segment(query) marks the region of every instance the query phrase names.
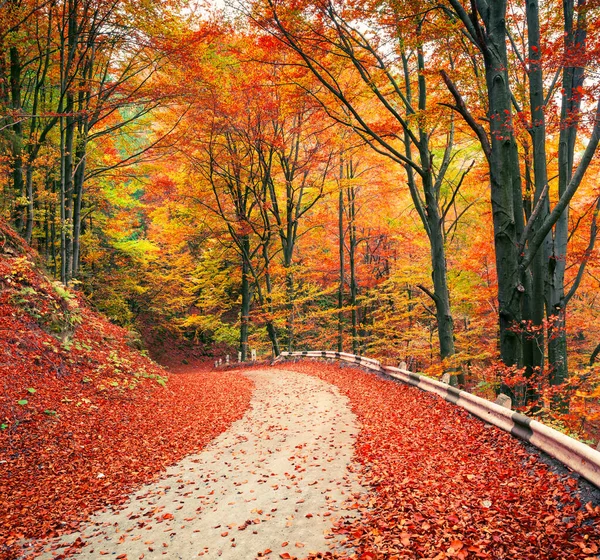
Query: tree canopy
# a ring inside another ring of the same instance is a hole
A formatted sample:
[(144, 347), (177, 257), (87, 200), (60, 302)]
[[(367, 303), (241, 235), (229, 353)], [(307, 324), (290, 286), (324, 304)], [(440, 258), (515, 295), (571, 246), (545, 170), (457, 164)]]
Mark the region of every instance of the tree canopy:
[(595, 366), (600, 346), (599, 258), (596, 246), (600, 163), (599, 5), (589, 0), (567, 0), (560, 5), (530, 1), (395, 0), (351, 1), (234, 0), (221, 9), (203, 3), (109, 0), (10, 0), (0, 5), (0, 215), (37, 251), (57, 280), (81, 292), (112, 320), (154, 341), (171, 337), (211, 353), (278, 355), (282, 350), (337, 349), (399, 363), (434, 376), (450, 373), (452, 382), (490, 396), (504, 391), (521, 407), (558, 418), (573, 427), (597, 416), (600, 377)]

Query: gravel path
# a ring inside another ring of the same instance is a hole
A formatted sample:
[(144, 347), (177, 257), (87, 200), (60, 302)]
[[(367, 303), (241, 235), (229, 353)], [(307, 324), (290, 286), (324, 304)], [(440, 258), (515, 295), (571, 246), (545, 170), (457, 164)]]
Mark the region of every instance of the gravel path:
[[(353, 506), (362, 492), (352, 459), (357, 425), (347, 401), (335, 387), (308, 375), (288, 371), (265, 369), (245, 373), (257, 384), (248, 412), (226, 432), (214, 440), (202, 453), (188, 457), (168, 470), (162, 479), (139, 490), (121, 510), (97, 514), (80, 533), (64, 536), (61, 544), (73, 542), (78, 536), (86, 543), (81, 549), (79, 557), (90, 558), (110, 557), (130, 560), (145, 558), (189, 559), (196, 557), (234, 559), (306, 557), (309, 552), (323, 552), (339, 547), (339, 537), (330, 534), (333, 523), (339, 517), (353, 514), (357, 510)], [(61, 550), (52, 552), (48, 549), (41, 558), (51, 558)]]

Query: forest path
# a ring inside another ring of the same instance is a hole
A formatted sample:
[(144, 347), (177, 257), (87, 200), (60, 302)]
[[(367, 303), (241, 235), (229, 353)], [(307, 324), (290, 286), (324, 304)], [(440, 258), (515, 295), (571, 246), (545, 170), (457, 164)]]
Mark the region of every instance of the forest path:
[[(256, 387), (247, 413), (197, 455), (191, 455), (169, 469), (161, 479), (138, 490), (121, 510), (95, 514), (79, 533), (63, 536), (61, 544), (74, 542), (78, 537), (85, 541), (78, 558), (98, 558), (107, 555), (121, 559), (155, 558), (186, 559), (196, 557), (234, 559), (249, 559), (258, 557), (270, 549), (274, 554), (270, 557), (304, 557), (310, 552), (323, 552), (339, 546), (339, 538), (330, 534), (334, 521), (342, 515), (352, 515), (354, 499), (346, 501), (362, 492), (352, 460), (354, 441), (358, 430), (355, 416), (336, 387), (309, 375), (288, 371), (268, 369), (246, 372)], [(52, 558), (60, 549), (53, 552), (48, 549), (41, 558)]]

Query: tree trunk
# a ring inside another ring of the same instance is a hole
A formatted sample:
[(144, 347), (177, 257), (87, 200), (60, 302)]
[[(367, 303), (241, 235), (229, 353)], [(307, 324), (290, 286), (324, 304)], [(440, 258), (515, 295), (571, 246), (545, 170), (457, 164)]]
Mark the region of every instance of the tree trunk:
[[(548, 279), (546, 294), (547, 305), (546, 312), (548, 320), (548, 359), (550, 367), (549, 375), (551, 384), (560, 385), (568, 379), (567, 341), (566, 336), (566, 306), (564, 288), (564, 278), (566, 266), (569, 210), (567, 207), (556, 223), (551, 258), (547, 261)], [(578, 88), (582, 86), (584, 78), (584, 66), (575, 66), (571, 63), (566, 65), (563, 70), (561, 113), (561, 124), (559, 136), (558, 167), (559, 196), (563, 195), (571, 179), (573, 173), (575, 144), (578, 130), (578, 119), (581, 102), (581, 95)], [(565, 59), (570, 60), (581, 58), (585, 55), (587, 33), (583, 9), (579, 11), (576, 27), (574, 30), (574, 0), (563, 0), (565, 43)], [(578, 0), (579, 7), (583, 8), (586, 0)], [(564, 404), (558, 404), (564, 409)]]
[(248, 342), (249, 320), (251, 298), (250, 283), (250, 274), (249, 265), (245, 256), (249, 254), (249, 237), (243, 236), (241, 240), (243, 250), (242, 261), (241, 303), (240, 320), (240, 334), (239, 349), (241, 353), (241, 360), (245, 362), (248, 358)]
[(33, 179), (33, 168), (30, 161), (26, 170), (26, 186), (25, 190), (27, 199), (27, 208), (25, 230), (25, 239), (30, 245), (32, 241), (35, 209), (34, 206)]
[(349, 241), (349, 261), (350, 283), (351, 324), (352, 350), (354, 354), (360, 354), (360, 347), (358, 333), (358, 306), (357, 302), (358, 294), (358, 287), (356, 273), (356, 253), (358, 243), (356, 225), (355, 221), (356, 217), (356, 192), (354, 187), (351, 186), (347, 188), (347, 197)]
[(73, 215), (73, 246), (71, 268), (71, 277), (76, 278), (79, 272), (80, 262), (81, 213), (82, 207), (86, 162), (87, 131), (84, 129), (76, 154), (77, 167), (74, 176), (74, 192)]
[[(440, 357), (443, 360), (455, 354), (454, 337), (454, 324), (451, 311), (449, 290), (447, 280), (447, 266), (445, 254), (444, 239), (437, 202), (437, 201), (426, 208), (429, 222), (430, 238), (430, 248), (432, 268), (432, 277), (434, 289), (433, 298), (435, 304)], [(451, 384), (464, 385), (464, 379), (462, 374), (452, 374), (451, 379)], [(456, 372), (456, 368), (450, 368), (450, 372)]]
[[(23, 173), (23, 126), (20, 118), (14, 119), (12, 127), (13, 136), (11, 144), (12, 154), (12, 169), (13, 189), (16, 200), (13, 219), (15, 224), (15, 228), (19, 233), (24, 234), (25, 220), (25, 209), (27, 205), (24, 201), (26, 194)], [(19, 53), (17, 48), (13, 46), (9, 49), (10, 59), (10, 77), (11, 107), (17, 115), (21, 110), (21, 63)]]
[(271, 342), (274, 357), (280, 356), (280, 349), (277, 331), (272, 319), (274, 312), (272, 298), (272, 283), (269, 269), (270, 261), (268, 241), (263, 244), (263, 257), (265, 261), (265, 282), (266, 290), (265, 303), (268, 316), (266, 322), (267, 333)]
[[(477, 0), (486, 28), (485, 42), (482, 46), (489, 103), (488, 116), (490, 123), (491, 147), (489, 158), (491, 193), (498, 285), (500, 348), (501, 359), (506, 366), (523, 366), (521, 338), (515, 328), (520, 326), (522, 317), (521, 302), (524, 287), (520, 281), (518, 244), (519, 234), (524, 228), (522, 206), (521, 183), (517, 145), (513, 132), (511, 97), (509, 86), (505, 20), (506, 14), (506, 0), (500, 0), (490, 3)], [(502, 386), (500, 390), (514, 397), (509, 387)]]
[(68, 92), (66, 96), (66, 103), (65, 107), (66, 115), (65, 119), (64, 142), (62, 157), (62, 166), (61, 170), (63, 175), (61, 182), (62, 189), (61, 198), (62, 211), (61, 218), (61, 237), (62, 241), (61, 256), (64, 262), (61, 263), (61, 280), (64, 285), (68, 285), (72, 278), (73, 246), (73, 196), (74, 192), (73, 175), (73, 154), (75, 131), (75, 119), (72, 113), (74, 108), (73, 99), (73, 94)]
[[(339, 276), (338, 299), (338, 321), (337, 328), (338, 332), (337, 341), (337, 348), (338, 352), (343, 352), (343, 314), (344, 294), (345, 272), (345, 251), (344, 244), (345, 240), (344, 223), (344, 198), (343, 187), (340, 183), (340, 190), (338, 198), (338, 223), (339, 245)], [(343, 179), (343, 162), (340, 165), (340, 179)]]
[(286, 305), (287, 311), (286, 323), (287, 343), (288, 352), (292, 352), (294, 348), (294, 323), (295, 305), (294, 303), (295, 297), (294, 276), (291, 267), (291, 263), (285, 267), (285, 275), (286, 297), (287, 301)]

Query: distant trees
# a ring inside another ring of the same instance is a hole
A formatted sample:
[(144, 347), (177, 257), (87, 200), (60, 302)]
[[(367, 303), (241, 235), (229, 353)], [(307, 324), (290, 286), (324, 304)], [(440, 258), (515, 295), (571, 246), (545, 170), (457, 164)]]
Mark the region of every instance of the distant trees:
[[(283, 344), (288, 351), (294, 349), (296, 281), (294, 275), (297, 242), (303, 232), (301, 225), (304, 216), (322, 197), (332, 169), (333, 153), (331, 134), (310, 97), (292, 88), (278, 85), (279, 75), (267, 63), (250, 65), (238, 60), (220, 74), (218, 83), (205, 83), (186, 117), (186, 124), (196, 133), (179, 144), (179, 154), (190, 163), (193, 182), (198, 185), (189, 193), (197, 203), (217, 218), (216, 227), (223, 232), (239, 256), (241, 269), (240, 301), (240, 352), (243, 360), (249, 356), (248, 343), (251, 303), (257, 301), (274, 355), (278, 355)], [(220, 56), (227, 57), (237, 49), (250, 47), (253, 37), (240, 38), (224, 48)], [(276, 269), (283, 271), (283, 296), (276, 284)], [(262, 45), (254, 48), (255, 56), (262, 51)], [(284, 299), (278, 306), (274, 302), (274, 298)]]
[[(369, 4), (342, 6), (330, 1), (305, 4), (305, 12), (299, 13), (292, 5), (274, 0), (267, 0), (247, 9), (253, 19), (262, 28), (276, 37), (297, 55), (290, 64), (301, 65), (314, 74), (320, 87), (311, 92), (320, 101), (330, 117), (337, 122), (352, 129), (367, 145), (403, 167), (406, 173), (406, 185), (430, 243), (433, 290), (422, 285), (423, 291), (431, 298), (436, 312), (440, 357), (445, 359), (455, 355), (454, 331), (447, 277), (444, 219), (447, 210), (440, 195), (442, 188), (449, 186), (456, 194), (469, 168), (455, 163), (456, 152), (454, 123), (448, 112), (440, 109), (438, 94), (430, 83), (431, 65), (452, 64), (452, 57), (425, 55), (424, 43), (430, 31), (425, 13), (407, 19), (399, 5), (385, 5), (374, 19), (375, 7)], [(437, 49), (444, 49), (443, 39)]]

